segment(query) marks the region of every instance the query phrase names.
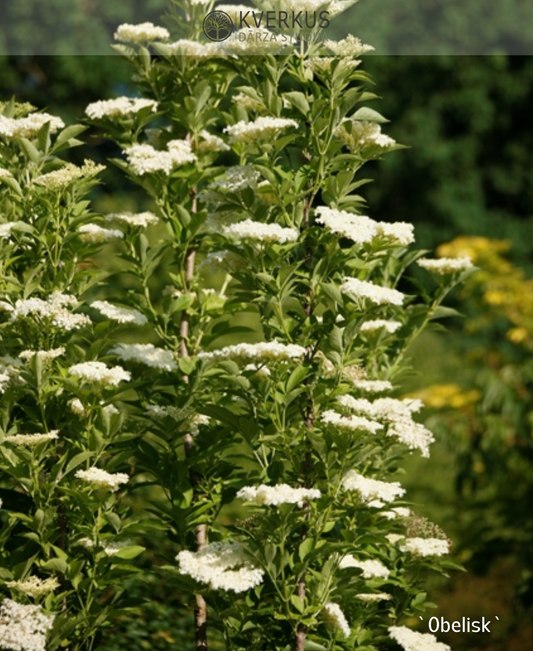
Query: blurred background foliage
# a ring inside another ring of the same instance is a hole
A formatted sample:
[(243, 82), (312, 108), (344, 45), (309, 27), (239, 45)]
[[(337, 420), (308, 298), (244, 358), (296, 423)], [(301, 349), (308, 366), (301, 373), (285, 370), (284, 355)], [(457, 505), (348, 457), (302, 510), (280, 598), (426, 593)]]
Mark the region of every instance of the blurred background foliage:
[[(366, 57), (364, 64), (382, 98), (373, 105), (392, 122), (383, 131), (412, 148), (392, 154), (366, 171), (375, 181), (364, 189), (371, 218), (399, 220), (415, 223), (418, 245), (431, 250), (446, 241), (438, 250), (439, 255), (471, 255), (481, 270), (454, 297), (454, 305), (467, 318), (449, 320), (450, 333), (430, 332), (420, 338), (411, 352), (416, 373), (404, 392), (425, 399), (426, 419), (438, 438), (429, 462), (413, 458), (404, 480), (412, 499), (454, 539), (458, 559), (464, 563), (470, 574), (454, 576), (449, 584), (436, 587), (437, 614), (451, 620), (464, 616), (493, 618), (492, 634), (441, 636), (456, 651), (523, 651), (532, 640), (533, 586), (533, 266), (531, 256), (533, 237), (533, 57), (379, 56), (379, 45), (394, 37), (396, 22), (412, 16), (408, 10), (417, 0), (399, 3), (386, 0), (356, 4), (329, 36), (339, 38), (350, 32), (366, 36), (363, 27), (372, 20), (378, 55)], [(127, 64), (118, 56), (64, 56), (5, 56), (0, 59), (0, 100), (28, 101), (70, 122), (81, 121), (87, 103), (134, 92)], [(130, 584), (132, 614), (102, 642), (99, 648), (127, 650), (188, 648), (193, 623), (172, 616), (181, 596), (173, 594), (172, 576), (162, 569), (149, 585)], [(95, 191), (96, 208), (106, 212), (149, 208), (137, 191), (110, 165), (104, 176), (106, 184)], [(125, 19), (120, 6), (96, 0), (68, 4), (76, 16), (85, 10), (84, 39), (95, 39), (103, 21), (110, 32)], [(88, 133), (87, 147), (78, 153), (102, 161), (118, 154), (111, 145)], [(163, 534), (148, 541), (147, 563), (172, 554)], [(76, 33), (62, 27), (58, 32), (57, 53), (75, 50)], [(164, 12), (165, 0), (143, 3), (153, 18)], [(44, 21), (61, 14), (64, 0), (49, 3)], [(412, 21), (413, 40), (424, 39), (423, 19)], [(454, 22), (460, 3), (450, 0), (447, 20)], [(34, 2), (18, 3), (18, 12), (27, 11)], [(510, 11), (508, 6), (494, 4), (490, 11)], [(217, 651), (221, 642), (214, 641), (211, 648)]]

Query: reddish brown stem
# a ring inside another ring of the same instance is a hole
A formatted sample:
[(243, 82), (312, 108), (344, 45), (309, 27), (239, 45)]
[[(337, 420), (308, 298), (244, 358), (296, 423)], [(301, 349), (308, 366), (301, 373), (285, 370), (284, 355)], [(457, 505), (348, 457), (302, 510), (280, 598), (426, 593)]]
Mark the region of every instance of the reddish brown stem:
[[(201, 594), (196, 594), (195, 599), (195, 635), (196, 649), (203, 651), (207, 651), (208, 647), (207, 642), (207, 605), (205, 600)], [(190, 328), (189, 315), (183, 310), (180, 326), (180, 355), (183, 357), (189, 357), (189, 353), (187, 343)], [(189, 291), (189, 284), (194, 273), (194, 269), (196, 253), (196, 249), (191, 249), (188, 253), (186, 258), (185, 277), (185, 289)], [(205, 524), (201, 524), (196, 527), (196, 540), (197, 552), (205, 546), (206, 542), (207, 529)], [(189, 456), (194, 444), (193, 436), (188, 432), (184, 437), (185, 456)], [(194, 488), (199, 485), (199, 477), (192, 467), (189, 474), (191, 486)], [(193, 198), (192, 213), (196, 212), (196, 196), (193, 192)], [(184, 375), (183, 380), (188, 383), (188, 377)]]

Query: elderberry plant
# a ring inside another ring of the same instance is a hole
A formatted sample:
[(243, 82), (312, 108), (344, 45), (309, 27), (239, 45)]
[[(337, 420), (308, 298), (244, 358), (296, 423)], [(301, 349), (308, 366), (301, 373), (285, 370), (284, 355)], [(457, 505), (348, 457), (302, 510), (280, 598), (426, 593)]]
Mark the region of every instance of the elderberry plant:
[[(401, 147), (381, 130), (386, 120), (366, 104), (373, 99), (359, 57), (371, 49), (352, 36), (340, 42), (286, 38), (262, 28), (244, 28), (227, 41), (215, 44), (199, 41), (198, 6), (173, 3), (180, 39), (151, 24), (119, 28), (116, 49), (131, 62), (142, 99), (107, 100), (86, 107), (92, 123), (121, 147), (124, 156), (114, 161), (152, 200), (165, 232), (158, 240), (132, 229), (120, 250), (122, 273), (129, 274), (128, 302), (145, 315), (151, 325), (152, 343), (118, 341), (111, 351), (136, 379), (138, 430), (135, 467), (161, 490), (149, 507), (167, 528), (178, 555), (164, 568), (175, 575), (187, 609), (195, 610), (196, 647), (208, 649), (209, 630), (222, 632), (227, 649), (317, 650), (411, 648), (415, 639), (436, 651), (449, 648), (430, 635), (407, 630), (402, 622), (426, 608), (422, 571), (452, 568), (446, 535), (414, 516), (398, 480), (403, 458), (414, 451), (427, 457), (434, 435), (413, 418), (422, 403), (401, 398), (401, 382), (409, 368), (406, 354), (411, 343), (429, 323), (450, 313), (440, 305), (448, 292), (470, 272), (471, 261), (420, 262), (435, 278), (431, 291), (409, 278), (408, 269), (423, 253), (410, 250), (415, 234), (410, 223), (379, 221), (362, 214), (366, 204), (357, 191), (368, 181), (358, 176), (363, 165)], [(116, 217), (133, 223), (140, 215), (123, 214)], [(256, 11), (272, 9), (265, 1)]]
[[(144, 552), (134, 539), (155, 529), (166, 532), (174, 553), (156, 559), (182, 594), (183, 618), (194, 612), (195, 626), (189, 646), (206, 650), (211, 640), (231, 651), (376, 649), (449, 648), (430, 635), (409, 630), (403, 623), (427, 606), (423, 583), (425, 570), (447, 571), (450, 542), (442, 532), (414, 515), (398, 476), (407, 453), (428, 455), (433, 436), (415, 417), (421, 401), (401, 398), (409, 345), (429, 323), (451, 312), (440, 305), (448, 292), (471, 271), (469, 259), (429, 261), (411, 249), (415, 231), (410, 223), (377, 220), (366, 215), (361, 166), (401, 147), (381, 130), (387, 120), (366, 105), (375, 98), (359, 58), (371, 49), (352, 36), (340, 42), (276, 34), (262, 27), (245, 28), (218, 45), (201, 41), (201, 20), (213, 4), (172, 2), (176, 42), (166, 28), (148, 24), (119, 26), (116, 49), (131, 62), (140, 97), (103, 100), (86, 107), (88, 122), (117, 144), (122, 154), (112, 162), (153, 202), (151, 212), (94, 215), (85, 196), (102, 170), (88, 160), (82, 168), (60, 161), (58, 153), (77, 144), (84, 127), (65, 127), (61, 120), (13, 103), (3, 106), (0, 118), (1, 248), (0, 452), (3, 530), (0, 539), (0, 577), (5, 598), (0, 607), (0, 647), (93, 649), (123, 604), (124, 580), (140, 569), (128, 561)], [(431, 290), (411, 279), (408, 268), (416, 262), (433, 276)], [(332, 14), (341, 11), (344, 3), (329, 3)], [(322, 2), (302, 9), (329, 8)]]
[[(1, 648), (31, 651), (49, 648), (90, 649), (119, 610), (125, 579), (138, 571), (129, 561), (144, 550), (128, 542), (136, 526), (150, 526), (125, 520), (128, 511), (121, 499), (128, 481), (129, 435), (122, 431), (124, 417), (120, 401), (132, 375), (118, 365), (108, 365), (103, 353), (113, 327), (110, 320), (99, 322), (98, 312), (106, 311), (101, 304), (88, 305), (86, 297), (106, 276), (94, 263), (107, 241), (122, 239), (124, 231), (110, 227), (92, 212), (86, 196), (104, 168), (87, 159), (82, 167), (65, 162), (58, 156), (83, 143), (76, 138), (87, 128), (80, 125), (66, 127), (61, 119), (14, 102), (1, 105), (0, 128), (0, 471), (1, 521), (0, 546), (0, 584), (4, 598), (0, 606), (0, 644)], [(141, 314), (115, 307), (122, 323), (140, 322)]]

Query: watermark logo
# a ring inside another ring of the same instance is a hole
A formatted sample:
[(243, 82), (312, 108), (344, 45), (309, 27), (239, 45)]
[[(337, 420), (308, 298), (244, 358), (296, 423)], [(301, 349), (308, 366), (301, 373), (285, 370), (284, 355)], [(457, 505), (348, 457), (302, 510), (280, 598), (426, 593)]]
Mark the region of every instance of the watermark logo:
[(215, 10), (206, 15), (203, 22), (203, 30), (205, 35), (212, 41), (221, 42), (227, 39), (233, 31), (233, 22), (230, 16), (226, 12)]

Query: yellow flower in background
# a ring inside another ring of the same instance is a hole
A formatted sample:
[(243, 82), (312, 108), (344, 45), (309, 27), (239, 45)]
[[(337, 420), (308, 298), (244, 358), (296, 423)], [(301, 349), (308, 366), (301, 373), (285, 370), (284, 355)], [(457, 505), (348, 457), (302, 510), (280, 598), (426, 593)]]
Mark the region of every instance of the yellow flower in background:
[(407, 397), (421, 400), (427, 408), (440, 409), (448, 407), (455, 409), (459, 409), (473, 405), (480, 400), (481, 396), (480, 391), (473, 389), (469, 391), (457, 384), (449, 383), (451, 384), (436, 384), (415, 392), (409, 393)]

